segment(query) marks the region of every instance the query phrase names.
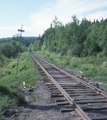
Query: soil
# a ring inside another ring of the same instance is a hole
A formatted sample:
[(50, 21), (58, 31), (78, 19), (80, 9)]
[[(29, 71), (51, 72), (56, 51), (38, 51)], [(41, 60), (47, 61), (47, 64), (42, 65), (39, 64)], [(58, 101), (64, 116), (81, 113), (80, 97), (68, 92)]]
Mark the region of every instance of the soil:
[(74, 110), (71, 114), (71, 112), (63, 113), (60, 112), (60, 108), (64, 107), (63, 106), (59, 106), (52, 100), (50, 91), (49, 90), (45, 84), (44, 83), (42, 79), (38, 79), (35, 84), (36, 86), (37, 84), (36, 90), (34, 85), (33, 87), (32, 85), (32, 88), (23, 89), (23, 93), (25, 96), (27, 104), (23, 104), (18, 106), (9, 106), (8, 111), (7, 113), (10, 114), (9, 117), (5, 117), (1, 120), (72, 120), (70, 119), (75, 120), (77, 120), (78, 115), (77, 114)]

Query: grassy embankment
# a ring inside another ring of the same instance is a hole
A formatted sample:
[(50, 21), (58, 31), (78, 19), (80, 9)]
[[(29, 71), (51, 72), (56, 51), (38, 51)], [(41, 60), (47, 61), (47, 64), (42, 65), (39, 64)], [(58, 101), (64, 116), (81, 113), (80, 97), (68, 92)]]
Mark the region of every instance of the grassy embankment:
[(60, 54), (50, 53), (47, 51), (38, 51), (34, 52), (34, 53), (42, 57), (44, 57), (49, 61), (52, 63), (57, 64), (57, 65), (67, 67), (73, 70), (81, 71), (83, 72), (79, 74), (83, 77), (87, 77), (91, 78), (92, 82), (93, 80), (101, 83), (102, 83), (102, 87), (105, 88), (107, 88), (107, 58), (105, 57), (102, 58), (98, 57), (91, 57), (93, 56), (87, 57), (71, 57), (73, 56), (69, 55), (69, 52), (67, 56), (61, 56)]
[[(22, 93), (23, 86), (23, 82), (27, 83), (26, 84), (27, 89), (28, 88), (32, 86), (35, 86), (36, 89), (35, 82), (35, 77), (39, 78), (41, 77), (39, 73), (38, 75), (38, 70), (36, 69), (35, 68), (33, 60), (30, 56), (28, 52), (24, 52), (26, 53), (22, 53), (20, 58), (19, 61), (18, 73), (16, 76), (16, 67), (17, 59), (12, 59), (14, 58), (9, 59), (5, 57), (4, 56), (5, 65), (1, 67), (0, 65), (0, 117), (2, 116), (5, 111), (7, 106), (11, 104), (12, 105), (21, 104), (19, 103), (24, 103), (25, 101), (24, 95), (22, 94), (18, 95), (20, 96), (15, 96), (15, 93), (19, 92)], [(20, 84), (16, 87), (12, 87), (11, 85), (15, 83), (13, 82), (17, 82)]]

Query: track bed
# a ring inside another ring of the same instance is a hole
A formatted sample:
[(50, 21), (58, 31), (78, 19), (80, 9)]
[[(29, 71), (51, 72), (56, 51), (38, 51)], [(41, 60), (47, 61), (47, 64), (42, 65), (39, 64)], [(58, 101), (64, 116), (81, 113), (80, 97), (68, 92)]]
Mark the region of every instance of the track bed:
[(60, 106), (62, 106), (60, 109), (61, 112), (71, 112), (76, 111), (77, 113), (77, 118), (75, 119), (92, 120), (107, 120), (107, 93), (87, 83), (81, 79), (78, 78), (72, 75), (52, 64), (48, 62), (42, 58), (36, 55), (32, 54), (31, 55), (31, 56), (35, 61), (38, 68), (41, 73), (41, 74), (46, 85), (50, 91), (51, 93), (51, 98), (53, 102)]

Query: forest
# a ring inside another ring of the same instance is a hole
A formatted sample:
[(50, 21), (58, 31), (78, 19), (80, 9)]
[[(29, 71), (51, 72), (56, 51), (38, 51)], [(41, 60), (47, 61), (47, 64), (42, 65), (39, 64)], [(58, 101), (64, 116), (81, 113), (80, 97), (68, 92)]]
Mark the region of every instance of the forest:
[(79, 20), (75, 15), (71, 17), (73, 18), (72, 19), (71, 22), (70, 22), (65, 25), (64, 25), (60, 22), (56, 16), (55, 17), (55, 18), (50, 25), (50, 28), (47, 29), (39, 39), (40, 40), (35, 41), (33, 45), (32, 42), (29, 46), (29, 50), (33, 51), (34, 50), (48, 50), (49, 52), (53, 52), (61, 54), (62, 56), (68, 54), (72, 56), (82, 57), (91, 56), (96, 56), (100, 57), (107, 56), (107, 19), (103, 20), (103, 17), (101, 21), (95, 20), (93, 22), (84, 18), (80, 21)]
[[(60, 22), (56, 16), (55, 17), (55, 18), (50, 25), (50, 27), (46, 30), (44, 32), (42, 36), (36, 37), (22, 37), (21, 42), (21, 52), (28, 51), (49, 50), (47, 51), (52, 52), (62, 55), (60, 56), (67, 55), (81, 57), (93, 56), (102, 57), (106, 57), (107, 55), (107, 19), (103, 20), (103, 17), (101, 21), (95, 20), (93, 22), (84, 18), (80, 21), (79, 20), (75, 15), (71, 17), (73, 18), (72, 19), (71, 22), (70, 22), (65, 25), (64, 25)], [(20, 37), (16, 36), (14, 36), (10, 38), (4, 38), (0, 39), (0, 61), (4, 62), (3, 61), (3, 55), (9, 58), (13, 57), (14, 59), (17, 55), (19, 47), (19, 43)]]
[[(51, 52), (58, 53), (63, 56), (68, 54), (72, 56), (82, 57), (91, 56), (96, 56), (100, 57), (107, 56), (107, 19), (103, 20), (103, 17), (101, 21), (95, 20), (93, 22), (84, 18), (80, 21), (76, 16), (75, 14), (72, 18), (71, 22), (70, 22), (65, 25), (62, 24), (62, 22), (60, 22), (56, 16), (50, 25), (50, 28), (46, 29), (43, 34), (42, 36), (36, 37), (22, 37), (21, 44), (21, 52), (26, 51), (49, 50), (47, 51)], [(17, 55), (19, 42), (20, 37), (16, 37), (14, 36), (11, 38), (4, 38), (0, 39), (0, 54), (2, 54), (10, 58), (11, 56), (14, 57)]]
[[(6, 38), (1, 38), (0, 41), (0, 60), (2, 63), (2, 65), (4, 60), (3, 59), (4, 56), (9, 58), (13, 57), (13, 58), (17, 57), (18, 52), (19, 48), (19, 44), (20, 38), (18, 35), (17, 37), (13, 36), (14, 37)], [(21, 40), (21, 49), (20, 50), (21, 52), (28, 51), (28, 47), (30, 44), (35, 42), (38, 38), (39, 37), (22, 37)]]

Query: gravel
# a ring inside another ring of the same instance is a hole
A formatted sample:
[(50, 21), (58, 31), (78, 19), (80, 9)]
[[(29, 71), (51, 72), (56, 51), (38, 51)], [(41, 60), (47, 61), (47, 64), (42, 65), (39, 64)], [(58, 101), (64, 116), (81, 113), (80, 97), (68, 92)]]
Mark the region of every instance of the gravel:
[(71, 114), (71, 112), (66, 113), (62, 113), (60, 112), (60, 108), (64, 107), (63, 106), (59, 106), (55, 103), (53, 101), (55, 100), (52, 100), (50, 91), (49, 90), (45, 84), (44, 83), (42, 79), (40, 79), (36, 81), (35, 85), (37, 85), (37, 86), (35, 90), (35, 86), (32, 86), (32, 88), (27, 88), (22, 90), (22, 91), (25, 96), (26, 102), (28, 104), (22, 104), (18, 106), (10, 106), (7, 111), (7, 114), (10, 114), (8, 115), (1, 120), (70, 120), (72, 117), (72, 120), (76, 120), (76, 117), (78, 117), (77, 113), (74, 110)]

